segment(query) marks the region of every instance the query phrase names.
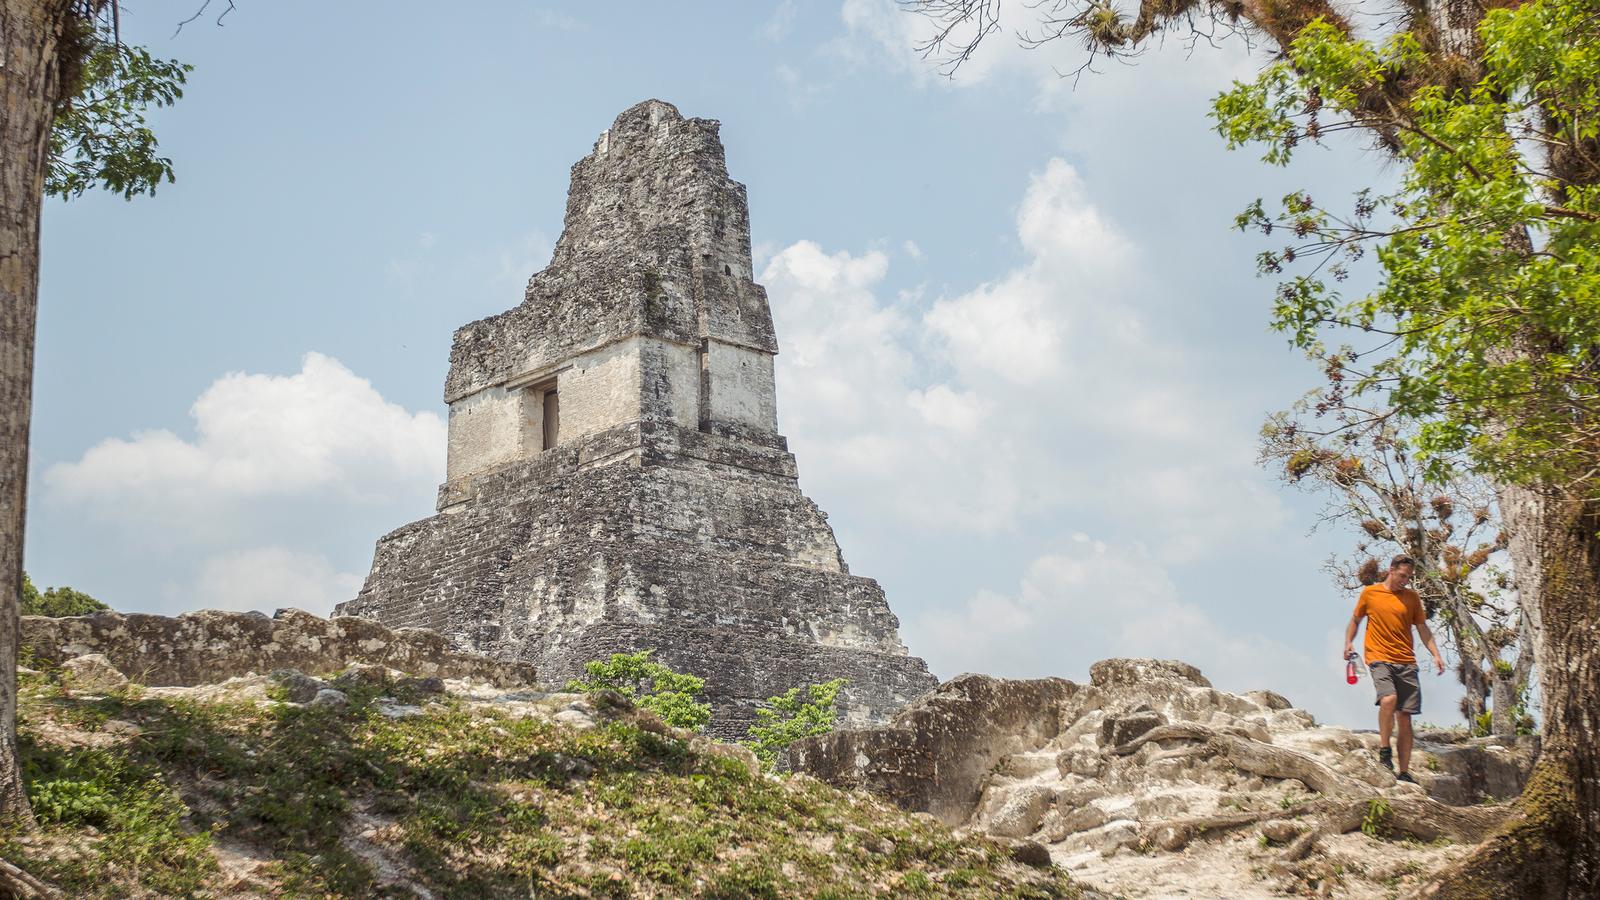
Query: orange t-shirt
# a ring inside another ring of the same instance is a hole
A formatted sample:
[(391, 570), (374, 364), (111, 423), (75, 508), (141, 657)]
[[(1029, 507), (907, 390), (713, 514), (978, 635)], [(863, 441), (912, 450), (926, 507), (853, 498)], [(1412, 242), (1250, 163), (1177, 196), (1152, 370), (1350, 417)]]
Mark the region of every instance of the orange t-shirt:
[(1407, 665), (1416, 664), (1411, 627), (1425, 623), (1425, 612), (1418, 593), (1404, 587), (1397, 592), (1390, 591), (1383, 582), (1367, 586), (1361, 593), (1355, 609), (1355, 617), (1367, 616), (1364, 644), (1366, 663), (1385, 662)]

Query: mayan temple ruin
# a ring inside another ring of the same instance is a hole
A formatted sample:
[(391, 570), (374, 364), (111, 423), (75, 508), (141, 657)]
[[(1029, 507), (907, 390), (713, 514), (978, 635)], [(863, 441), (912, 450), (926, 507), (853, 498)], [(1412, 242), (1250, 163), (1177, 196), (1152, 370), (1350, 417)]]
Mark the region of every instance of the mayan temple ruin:
[(879, 721), (936, 684), (922, 660), (908, 654), (879, 584), (850, 573), (825, 514), (799, 490), (795, 458), (777, 430), (774, 361), (778, 348), (765, 291), (754, 281), (746, 190), (728, 175), (717, 121), (682, 117), (671, 104), (652, 99), (626, 110), (573, 168), (563, 230), (549, 266), (532, 277), (521, 305), (457, 330), (444, 394), (449, 407), (448, 463), (436, 514), (380, 538), (365, 587), (337, 612), (441, 631), (461, 647), (534, 664), (547, 684), (580, 674), (584, 661), (652, 647), (658, 660), (706, 679), (715, 735), (742, 734), (759, 701), (797, 685), (845, 676), (844, 712), (854, 722)]

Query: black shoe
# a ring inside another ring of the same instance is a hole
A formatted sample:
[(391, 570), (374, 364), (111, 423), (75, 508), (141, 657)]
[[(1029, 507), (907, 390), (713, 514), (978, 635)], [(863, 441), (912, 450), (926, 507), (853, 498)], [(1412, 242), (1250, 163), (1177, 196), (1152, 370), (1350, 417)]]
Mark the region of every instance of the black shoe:
[(1380, 763), (1392, 772), (1394, 771), (1394, 766), (1392, 758), (1392, 749), (1388, 747), (1379, 748), (1378, 754)]
[(1417, 784), (1416, 780), (1411, 776), (1409, 772), (1402, 772), (1396, 775), (1396, 781), (1402, 783)]

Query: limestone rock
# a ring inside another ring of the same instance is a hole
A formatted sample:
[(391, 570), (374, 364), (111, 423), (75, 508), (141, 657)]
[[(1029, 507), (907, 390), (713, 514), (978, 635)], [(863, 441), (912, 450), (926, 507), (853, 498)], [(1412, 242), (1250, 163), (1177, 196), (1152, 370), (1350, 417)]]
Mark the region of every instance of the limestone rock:
[(383, 688), (391, 683), (393, 677), (386, 666), (357, 662), (349, 665), (330, 681), (331, 686), (342, 691), (347, 691), (357, 688)]
[(1105, 824), (1108, 820), (1107, 814), (1101, 807), (1090, 804), (1078, 807), (1069, 811), (1063, 811), (1060, 816), (1056, 841), (1068, 835), (1093, 829)]
[(378, 712), (387, 719), (402, 719), (423, 715), (427, 712), (423, 707), (406, 704), (391, 703), (379, 701), (377, 705)]
[(1101, 723), (1101, 746), (1110, 748), (1117, 747), (1127, 743), (1156, 727), (1167, 723), (1162, 715), (1149, 708), (1142, 708), (1125, 714), (1109, 716)]
[(1080, 836), (1103, 855), (1111, 854), (1123, 848), (1136, 845), (1140, 841), (1141, 828), (1135, 820), (1118, 819)]
[(597, 727), (597, 722), (592, 714), (583, 710), (574, 708), (568, 708), (554, 714), (553, 721), (580, 730), (588, 730)]
[(450, 407), (446, 479), (436, 514), (380, 538), (364, 588), (338, 612), (439, 630), (458, 647), (531, 663), (553, 684), (581, 675), (585, 661), (651, 648), (659, 661), (705, 679), (714, 736), (742, 737), (762, 700), (800, 685), (845, 677), (840, 706), (848, 723), (878, 722), (937, 683), (921, 660), (908, 655), (880, 585), (850, 572), (825, 514), (799, 490), (795, 460), (777, 429), (773, 360), (778, 348), (765, 291), (753, 278), (746, 188), (730, 179), (716, 121), (683, 117), (672, 105), (652, 99), (624, 111), (573, 169), (564, 228), (549, 266), (533, 276), (518, 307), (457, 329), (444, 391)]
[(293, 669), (280, 669), (271, 673), (270, 677), (285, 692), (285, 699), (290, 702), (303, 704), (312, 701), (326, 685), (320, 680)]
[(762, 772), (761, 762), (753, 751), (743, 745), (716, 741), (702, 735), (695, 735), (690, 741), (690, 749), (696, 753), (733, 760), (742, 766), (753, 776), (760, 776)]
[(124, 720), (113, 719), (105, 722), (100, 731), (104, 733), (120, 737), (132, 737), (141, 734), (143, 729), (135, 723)]
[(592, 774), (594, 770), (593, 764), (584, 759), (559, 753), (552, 755), (552, 770), (566, 779), (581, 779), (586, 778)]
[(319, 690), (310, 702), (311, 706), (340, 710), (349, 706), (348, 696), (342, 691), (332, 688), (324, 688)]
[(1184, 825), (1174, 824), (1163, 824), (1155, 827), (1146, 837), (1147, 844), (1166, 852), (1178, 852), (1188, 845), (1194, 835), (1193, 829)]
[(891, 839), (870, 833), (861, 836), (860, 844), (863, 849), (874, 855), (888, 855), (893, 853), (897, 844)]
[(1052, 864), (1052, 859), (1048, 850), (1044, 845), (1032, 840), (1013, 838), (1004, 842), (1013, 861), (1036, 868), (1049, 868)]
[(1275, 692), (1268, 690), (1256, 690), (1246, 692), (1243, 697), (1272, 711), (1284, 710), (1292, 708), (1291, 702)]
[(1199, 687), (1210, 688), (1211, 684), (1196, 667), (1176, 660), (1162, 660), (1116, 658), (1099, 661), (1090, 667), (1091, 684), (1102, 689), (1115, 686), (1146, 685), (1159, 680), (1174, 680), (1186, 682)]
[(1060, 752), (1057, 759), (1058, 770), (1063, 774), (1072, 774), (1087, 777), (1097, 777), (1104, 768), (1105, 759), (1101, 753), (1092, 749), (1078, 747)]
[(71, 691), (92, 694), (105, 694), (121, 689), (129, 684), (129, 680), (103, 653), (89, 653), (66, 661), (61, 667), (63, 684)]
[(1260, 832), (1268, 841), (1278, 844), (1286, 844), (1292, 841), (1306, 829), (1303, 824), (1281, 819), (1274, 819), (1261, 823)]
[(1055, 791), (1039, 785), (1025, 785), (1018, 788), (1000, 793), (999, 800), (992, 812), (978, 823), (988, 833), (1002, 837), (1021, 838), (1033, 833), (1055, 800)]
[(406, 691), (419, 696), (438, 696), (446, 693), (446, 687), (443, 679), (435, 676), (418, 678), (414, 677), (402, 679), (394, 686), (398, 689)]
[(1425, 732), (1419, 735), (1412, 767), (1414, 776), (1442, 801), (1446, 794), (1461, 805), (1513, 798), (1521, 794), (1539, 752), (1539, 739), (1534, 736), (1521, 737), (1512, 742), (1496, 738), (1470, 738), (1464, 735), (1432, 734)]

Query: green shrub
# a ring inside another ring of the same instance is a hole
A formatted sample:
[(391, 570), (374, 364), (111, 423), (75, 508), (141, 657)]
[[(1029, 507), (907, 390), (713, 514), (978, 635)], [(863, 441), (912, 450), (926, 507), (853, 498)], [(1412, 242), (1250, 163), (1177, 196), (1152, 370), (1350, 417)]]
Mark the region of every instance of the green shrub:
[[(778, 755), (794, 741), (804, 737), (825, 734), (833, 730), (837, 717), (835, 706), (839, 691), (848, 681), (843, 678), (837, 678), (826, 682), (793, 688), (782, 695), (771, 697), (757, 711), (758, 722), (748, 730), (749, 740), (741, 742), (754, 752), (765, 767), (770, 769), (775, 765)], [(808, 699), (802, 699), (802, 691)]]
[(49, 588), (41, 593), (24, 572), (20, 615), (34, 615), (55, 617), (79, 616), (109, 610), (110, 607), (87, 594), (66, 586)]
[(676, 672), (667, 666), (650, 660), (653, 650), (642, 650), (632, 654), (615, 653), (607, 661), (596, 660), (585, 663), (586, 679), (576, 679), (569, 682), (566, 689), (587, 693), (613, 690), (642, 707), (654, 711), (670, 726), (695, 730), (703, 728), (711, 718), (710, 706), (697, 700), (704, 687), (704, 680), (694, 675)]
[(190, 833), (183, 823), (191, 811), (155, 769), (129, 760), (120, 751), (85, 748), (64, 749), (36, 743), (30, 736), (19, 741), (20, 759), (37, 820), (47, 828), (79, 829), (90, 826), (102, 834), (87, 857), (75, 863), (63, 862), (43, 872), (78, 896), (96, 895), (103, 882), (131, 872), (138, 882), (162, 895), (192, 895), (216, 869), (209, 832)]

